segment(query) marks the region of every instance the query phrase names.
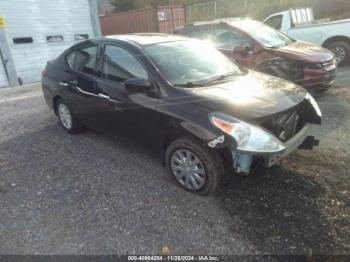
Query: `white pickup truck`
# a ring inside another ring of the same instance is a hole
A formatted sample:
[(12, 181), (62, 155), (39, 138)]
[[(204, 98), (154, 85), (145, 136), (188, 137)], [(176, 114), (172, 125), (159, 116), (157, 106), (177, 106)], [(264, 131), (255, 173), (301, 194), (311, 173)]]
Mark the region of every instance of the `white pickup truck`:
[(312, 9), (308, 8), (301, 8), (299, 9), (293, 9), (273, 14), (268, 17), (264, 20), (264, 23), (278, 30), (294, 39), (313, 43), (327, 48), (335, 54), (338, 64), (343, 65), (350, 62), (350, 19), (321, 23), (314, 20)]

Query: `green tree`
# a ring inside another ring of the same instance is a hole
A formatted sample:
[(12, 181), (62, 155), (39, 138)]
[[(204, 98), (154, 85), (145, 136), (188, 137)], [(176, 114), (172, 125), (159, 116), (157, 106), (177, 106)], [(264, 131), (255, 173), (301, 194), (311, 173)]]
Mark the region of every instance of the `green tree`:
[(135, 0), (110, 0), (110, 3), (114, 8), (116, 12), (125, 11), (130, 10), (135, 8)]

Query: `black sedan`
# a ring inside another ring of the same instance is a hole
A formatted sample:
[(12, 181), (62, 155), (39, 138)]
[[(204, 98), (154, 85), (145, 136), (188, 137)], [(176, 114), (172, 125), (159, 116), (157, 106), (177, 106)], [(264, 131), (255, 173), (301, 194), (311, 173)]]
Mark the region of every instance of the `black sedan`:
[(250, 173), (255, 166), (262, 165), (270, 168), (283, 157), (297, 149), (312, 149), (319, 142), (312, 136), (308, 136), (311, 124), (321, 124), (322, 115), (316, 102), (304, 89), (290, 82), (243, 68), (223, 55), (208, 43), (175, 36), (156, 34), (135, 34), (130, 35), (105, 37), (82, 42), (68, 49), (55, 60), (48, 63), (43, 73), (43, 91), (47, 103), (59, 118), (61, 124), (66, 131), (73, 134), (83, 131), (85, 126), (94, 127), (103, 126), (115, 131), (124, 130), (142, 140), (146, 140), (163, 155), (165, 164), (179, 185), (192, 192), (206, 194), (213, 192), (228, 173)]

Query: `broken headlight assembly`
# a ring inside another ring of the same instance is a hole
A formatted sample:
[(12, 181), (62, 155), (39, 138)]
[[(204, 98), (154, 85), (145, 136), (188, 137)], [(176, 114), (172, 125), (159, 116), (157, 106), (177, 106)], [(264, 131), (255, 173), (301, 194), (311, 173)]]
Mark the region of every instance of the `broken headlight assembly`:
[(284, 144), (279, 140), (271, 133), (261, 128), (234, 118), (230, 116), (218, 112), (214, 112), (209, 115), (210, 120), (213, 125), (221, 130), (235, 139), (237, 145), (236, 150), (240, 152), (256, 154), (272, 154), (281, 152), (285, 150)]

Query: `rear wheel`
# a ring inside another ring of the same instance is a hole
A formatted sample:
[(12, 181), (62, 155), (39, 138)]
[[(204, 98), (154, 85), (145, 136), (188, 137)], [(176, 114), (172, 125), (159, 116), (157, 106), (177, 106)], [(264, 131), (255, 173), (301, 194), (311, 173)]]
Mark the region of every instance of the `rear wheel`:
[(203, 195), (207, 195), (215, 191), (223, 178), (224, 173), (224, 169), (222, 161), (218, 154), (214, 151), (202, 145), (194, 139), (185, 137), (172, 142), (168, 147), (166, 153), (166, 165), (176, 182), (183, 188), (191, 192)]
[(77, 121), (75, 116), (71, 113), (71, 111), (64, 101), (61, 98), (56, 104), (56, 108), (59, 119), (62, 126), (66, 131), (72, 134), (74, 134), (79, 133), (83, 131), (83, 126)]
[(330, 50), (334, 53), (336, 58), (336, 63), (337, 61), (338, 65), (344, 65), (349, 63), (350, 59), (350, 44), (346, 42), (340, 41), (334, 41), (336, 42), (332, 42), (327, 45), (326, 44), (326, 48)]

